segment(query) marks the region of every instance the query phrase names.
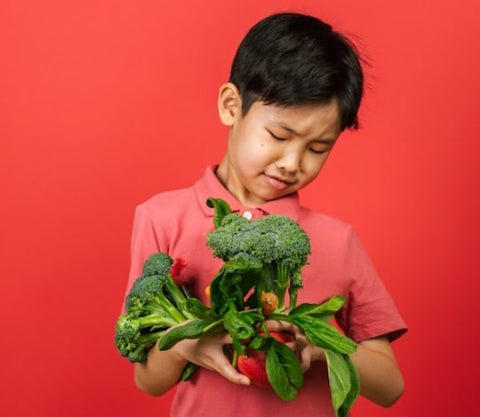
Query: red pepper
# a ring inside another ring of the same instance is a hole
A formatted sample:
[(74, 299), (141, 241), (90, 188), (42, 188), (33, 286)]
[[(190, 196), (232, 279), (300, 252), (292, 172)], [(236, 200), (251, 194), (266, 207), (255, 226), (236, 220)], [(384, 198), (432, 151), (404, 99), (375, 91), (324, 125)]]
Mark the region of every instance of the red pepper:
[(171, 273), (172, 277), (176, 277), (180, 275), (181, 271), (185, 268), (187, 264), (185, 260), (182, 258), (176, 258), (170, 269), (170, 275)]
[[(245, 352), (245, 355), (238, 356), (237, 367), (240, 372), (245, 375), (248, 376), (252, 383), (259, 386), (267, 387), (271, 386), (266, 373), (266, 353), (255, 350), (249, 349)], [(294, 336), (292, 333), (283, 331), (269, 331), (270, 336), (283, 343), (286, 343), (294, 340)], [(260, 335), (264, 335), (264, 333), (260, 331)]]

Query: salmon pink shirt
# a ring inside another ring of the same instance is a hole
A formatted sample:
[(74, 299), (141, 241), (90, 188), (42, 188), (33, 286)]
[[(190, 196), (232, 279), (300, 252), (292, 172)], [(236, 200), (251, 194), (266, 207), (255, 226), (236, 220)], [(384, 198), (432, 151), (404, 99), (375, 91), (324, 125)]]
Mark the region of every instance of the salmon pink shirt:
[[(381, 281), (367, 253), (350, 225), (300, 205), (297, 193), (267, 203), (255, 209), (243, 207), (222, 185), (215, 175), (216, 166), (210, 166), (199, 180), (192, 187), (158, 194), (137, 207), (133, 226), (131, 267), (127, 289), (127, 294), (135, 279), (141, 275), (143, 264), (149, 255), (159, 251), (166, 252), (173, 258), (182, 258), (187, 264), (176, 278), (178, 285), (185, 285), (191, 294), (207, 303), (204, 291), (222, 264), (221, 260), (214, 258), (206, 244), (207, 233), (213, 230), (213, 210), (205, 204), (209, 197), (225, 199), (234, 211), (250, 219), (255, 219), (270, 214), (281, 214), (289, 216), (299, 223), (307, 232), (311, 241), (312, 254), (302, 272), (304, 288), (298, 291), (298, 302), (320, 303), (335, 295), (343, 295), (348, 302), (336, 316), (337, 323), (347, 335), (357, 342), (386, 334), (393, 341), (406, 331), (406, 326), (392, 298)], [(230, 382), (214, 372), (200, 368), (188, 382), (178, 382), (171, 410), (171, 417), (231, 417), (235, 416), (262, 417), (268, 416), (283, 417), (333, 417), (325, 362), (315, 362), (304, 376), (304, 385), (299, 394), (292, 402), (282, 401), (271, 389), (253, 386), (241, 386)]]

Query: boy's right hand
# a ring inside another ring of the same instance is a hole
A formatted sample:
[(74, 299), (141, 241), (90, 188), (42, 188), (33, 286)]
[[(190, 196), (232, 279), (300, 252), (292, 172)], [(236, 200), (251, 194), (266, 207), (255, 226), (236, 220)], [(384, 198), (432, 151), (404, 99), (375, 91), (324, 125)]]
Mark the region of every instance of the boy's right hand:
[(248, 377), (240, 373), (234, 368), (225, 354), (223, 348), (225, 345), (232, 344), (232, 339), (227, 333), (218, 335), (205, 337), (197, 339), (184, 339), (170, 349), (185, 360), (212, 371), (217, 372), (228, 380), (234, 383), (244, 385), (250, 385), (250, 381)]

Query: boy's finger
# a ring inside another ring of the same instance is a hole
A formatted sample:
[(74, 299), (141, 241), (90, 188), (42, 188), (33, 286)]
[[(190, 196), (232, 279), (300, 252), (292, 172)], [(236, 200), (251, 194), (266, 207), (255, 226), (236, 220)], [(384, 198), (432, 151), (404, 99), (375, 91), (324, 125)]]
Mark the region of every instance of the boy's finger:
[(218, 335), (217, 338), (218, 342), (224, 345), (232, 344), (233, 342), (233, 340), (229, 333), (223, 333), (225, 334)]
[(218, 373), (219, 373), (228, 380), (234, 383), (244, 385), (250, 385), (250, 379), (244, 375), (238, 372), (225, 358), (225, 361), (221, 360), (217, 368)]
[(311, 363), (311, 347), (312, 346), (309, 345), (305, 346), (305, 348), (300, 351), (300, 355), (302, 372), (304, 372), (304, 373), (310, 369)]
[(269, 331), (287, 331), (291, 333), (295, 333), (296, 326), (295, 326), (290, 323), (284, 322), (276, 320), (267, 320), (265, 323)]

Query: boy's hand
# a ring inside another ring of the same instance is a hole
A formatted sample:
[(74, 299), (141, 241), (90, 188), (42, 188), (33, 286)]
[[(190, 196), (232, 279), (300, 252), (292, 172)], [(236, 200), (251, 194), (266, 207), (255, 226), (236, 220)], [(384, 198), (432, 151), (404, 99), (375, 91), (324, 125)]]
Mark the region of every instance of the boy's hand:
[(185, 360), (212, 371), (217, 372), (230, 381), (237, 384), (246, 385), (250, 385), (250, 381), (248, 377), (238, 372), (232, 365), (223, 351), (224, 346), (232, 343), (231, 337), (227, 334), (223, 334), (195, 339), (185, 339), (175, 345), (172, 349)]
[(269, 331), (285, 331), (293, 334), (294, 340), (285, 344), (295, 352), (296, 352), (300, 360), (303, 373), (309, 370), (312, 362), (320, 360), (325, 360), (325, 354), (323, 349), (310, 343), (306, 338), (302, 331), (296, 326), (289, 323), (275, 320), (269, 320), (265, 322)]

